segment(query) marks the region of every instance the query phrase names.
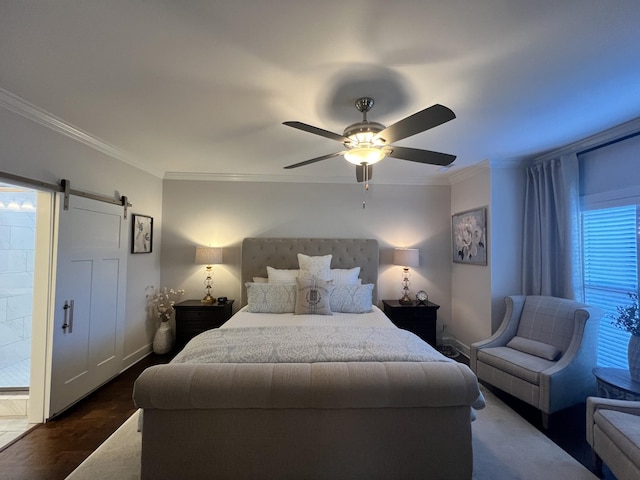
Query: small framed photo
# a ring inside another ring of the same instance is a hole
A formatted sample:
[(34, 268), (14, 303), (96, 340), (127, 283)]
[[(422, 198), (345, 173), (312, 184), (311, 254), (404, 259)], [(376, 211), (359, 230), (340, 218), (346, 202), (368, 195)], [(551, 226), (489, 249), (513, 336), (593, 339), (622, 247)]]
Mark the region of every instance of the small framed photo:
[(452, 215), (452, 258), (453, 262), (458, 263), (481, 265), (487, 265), (487, 245), (486, 222), (486, 207), (479, 208), (458, 213)]
[(132, 242), (131, 253), (135, 254), (140, 253), (152, 253), (153, 237), (153, 218), (149, 216), (137, 214), (133, 214), (132, 217), (133, 226), (132, 231)]

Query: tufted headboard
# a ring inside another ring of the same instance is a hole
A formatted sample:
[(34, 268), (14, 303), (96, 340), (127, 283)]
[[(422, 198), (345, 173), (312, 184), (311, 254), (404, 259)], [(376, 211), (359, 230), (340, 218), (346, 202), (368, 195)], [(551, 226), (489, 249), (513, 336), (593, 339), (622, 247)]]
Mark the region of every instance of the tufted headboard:
[(282, 269), (298, 269), (297, 253), (301, 253), (311, 256), (332, 254), (331, 268), (352, 268), (357, 266), (361, 267), (360, 277), (363, 284), (374, 283), (373, 302), (377, 302), (377, 288), (379, 257), (378, 241), (373, 239), (327, 239), (305, 238), (245, 238), (242, 243), (242, 260), (241, 275), (242, 279), (241, 306), (245, 305), (247, 301), (245, 283), (252, 281), (253, 277), (267, 277), (267, 266)]

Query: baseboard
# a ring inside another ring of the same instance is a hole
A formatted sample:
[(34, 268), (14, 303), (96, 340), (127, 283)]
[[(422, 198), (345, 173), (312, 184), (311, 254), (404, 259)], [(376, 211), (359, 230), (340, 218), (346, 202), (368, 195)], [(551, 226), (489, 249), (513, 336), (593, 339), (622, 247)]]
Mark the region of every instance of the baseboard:
[(145, 345), (139, 349), (128, 355), (124, 357), (122, 367), (120, 374), (126, 370), (148, 356), (152, 353), (152, 343)]

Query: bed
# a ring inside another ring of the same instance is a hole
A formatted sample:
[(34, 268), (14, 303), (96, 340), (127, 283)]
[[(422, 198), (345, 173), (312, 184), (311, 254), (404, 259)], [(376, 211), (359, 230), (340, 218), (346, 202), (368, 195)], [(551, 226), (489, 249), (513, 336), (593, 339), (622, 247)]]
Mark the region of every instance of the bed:
[[(224, 326), (195, 337), (169, 364), (151, 367), (143, 372), (134, 386), (134, 403), (142, 409), (142, 479), (412, 479), (416, 478), (461, 479), (472, 477), (471, 410), (484, 407), (476, 378), (469, 368), (441, 355), (415, 335), (396, 328), (375, 304), (379, 257), (377, 241), (369, 239), (250, 238), (242, 242), (242, 308)], [(294, 288), (286, 275), (298, 275)], [(302, 305), (311, 310), (295, 311)]]

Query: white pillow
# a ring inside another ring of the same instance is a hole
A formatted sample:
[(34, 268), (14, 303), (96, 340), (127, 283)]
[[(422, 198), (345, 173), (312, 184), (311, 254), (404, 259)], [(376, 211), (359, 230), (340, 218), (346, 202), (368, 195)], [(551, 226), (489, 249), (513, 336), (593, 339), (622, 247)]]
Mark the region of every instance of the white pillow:
[(345, 313), (364, 313), (372, 311), (372, 298), (373, 284), (365, 284), (361, 285), (335, 285), (331, 294), (330, 305), (331, 311)]
[(507, 344), (506, 346), (513, 349), (551, 361), (556, 361), (561, 354), (563, 352), (555, 346), (540, 342), (517, 336), (514, 336)]
[(330, 279), (334, 281), (334, 285), (356, 285), (361, 283), (361, 280), (359, 278), (360, 271), (360, 267), (356, 267), (349, 269), (330, 269)]
[(247, 311), (254, 313), (293, 313), (295, 310), (296, 288), (295, 284), (260, 283), (246, 282), (248, 306), (247, 304)]
[(309, 276), (324, 280), (330, 280), (330, 265), (332, 257), (332, 254), (321, 256), (310, 256), (299, 253), (297, 254), (300, 270), (300, 276)]
[(268, 266), (267, 265), (268, 283), (290, 283), (295, 284), (297, 278), (299, 274), (299, 269), (278, 269)]
[(253, 277), (253, 282), (256, 283), (266, 283), (268, 282), (268, 278), (264, 277)]

